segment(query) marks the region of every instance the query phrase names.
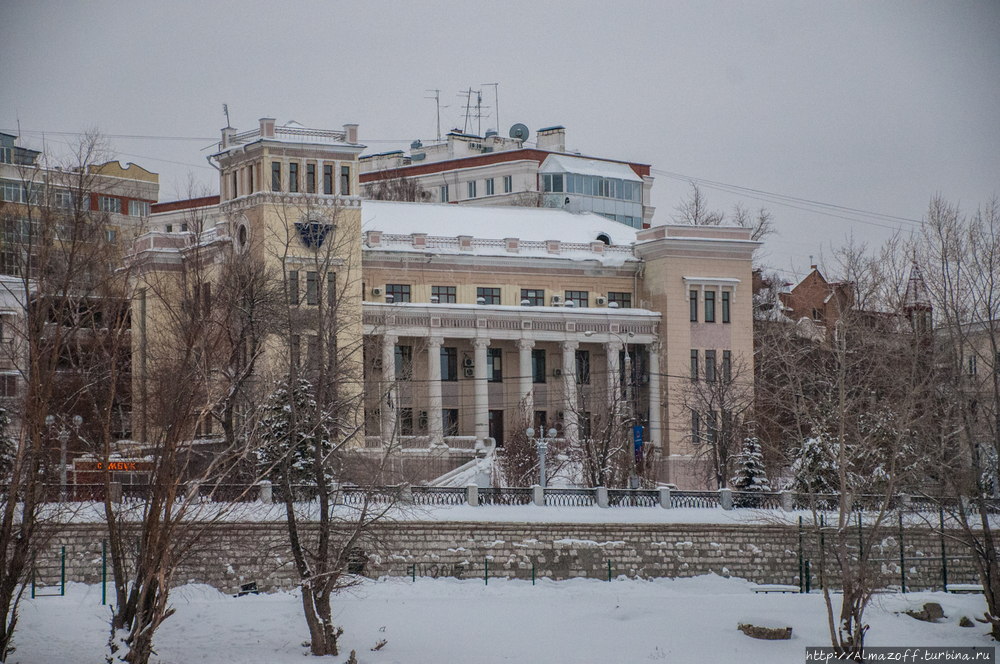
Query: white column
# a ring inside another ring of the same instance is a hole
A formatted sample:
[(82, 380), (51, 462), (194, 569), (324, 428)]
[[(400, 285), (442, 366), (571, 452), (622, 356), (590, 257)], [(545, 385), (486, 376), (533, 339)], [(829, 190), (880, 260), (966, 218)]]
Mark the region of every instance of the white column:
[(385, 334), (382, 341), (382, 376), (381, 405), (382, 445), (389, 445), (394, 439), (396, 433), (396, 411), (398, 407), (397, 398), (395, 367), (395, 345), (398, 339), (397, 335)]
[(490, 343), (489, 339), (478, 338), (471, 341), (474, 348), (474, 394), (475, 436), (477, 441), (482, 441), (489, 435), (488, 418), (488, 412), (487, 357), (487, 349)]
[(564, 393), (564, 437), (569, 444), (577, 441), (577, 423), (576, 374), (576, 368), (575, 353), (579, 345), (577, 341), (566, 341), (561, 344), (562, 354)]
[(607, 387), (608, 393), (607, 398), (609, 408), (613, 409), (615, 414), (621, 410), (622, 404), (620, 373), (620, 362), (619, 355), (620, 345), (616, 343), (606, 343), (605, 347), (607, 358)]
[(528, 427), (532, 426), (534, 416), (533, 399), (532, 351), (535, 344), (534, 339), (520, 339), (516, 342), (519, 353), (519, 407), (524, 408)]
[(650, 406), (649, 417), (649, 440), (655, 454), (662, 453), (661, 413), (660, 371), (659, 354), (660, 346), (657, 341), (649, 345), (649, 402)]
[(442, 412), (441, 373), (441, 349), (443, 341), (440, 337), (430, 337), (428, 342), (428, 429), (431, 447), (444, 446)]

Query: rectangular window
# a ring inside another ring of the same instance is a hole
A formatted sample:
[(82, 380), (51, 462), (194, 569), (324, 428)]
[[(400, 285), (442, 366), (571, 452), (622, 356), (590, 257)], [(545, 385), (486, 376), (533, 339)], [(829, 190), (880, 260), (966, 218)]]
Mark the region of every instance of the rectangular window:
[(618, 308), (631, 308), (631, 292), (608, 292), (607, 296), (609, 305), (612, 303), (617, 303)]
[(449, 303), (456, 303), (456, 287), (452, 286), (451, 287), (441, 286), (432, 286), (432, 297), (438, 297), (437, 302), (442, 304)]
[(333, 195), (334, 191), (333, 172), (333, 165), (324, 165), (323, 176), (323, 193), (326, 195)]
[(321, 357), (320, 350), (319, 339), (319, 335), (309, 335), (307, 339), (307, 365), (310, 370), (315, 371), (319, 369)]
[(547, 411), (541, 410), (536, 410), (533, 414), (533, 425), (536, 437), (541, 436), (547, 436), (546, 425), (547, 427)]
[(295, 162), (291, 162), (289, 165), (289, 191), (296, 194), (299, 190), (298, 173), (298, 168), (299, 164)]
[(12, 163), (12, 148), (8, 147), (2, 147), (0, 150), (0, 163), (5, 163), (9, 164)]
[(690, 352), (690, 379), (693, 381), (697, 381), (699, 377), (699, 351), (693, 348)]
[(698, 290), (692, 290), (689, 292), (690, 308), (690, 322), (698, 322)]
[(236, 198), (238, 195), (238, 171), (234, 170), (231, 175), (231, 198)]
[(448, 185), (444, 185), (440, 187), (440, 202), (445, 203), (449, 202), (449, 189)]
[(533, 349), (531, 353), (532, 367), (532, 383), (546, 383), (546, 364), (545, 349)]
[(718, 426), (718, 420), (716, 411), (711, 410), (707, 413), (706, 422), (706, 442), (710, 445), (714, 444), (716, 441)]
[(584, 308), (589, 307), (589, 291), (565, 291), (565, 303), (568, 305), (571, 301), (575, 307), (582, 307)]
[(722, 357), (722, 378), (723, 382), (727, 383), (731, 382), (732, 374), (732, 364), (731, 351), (724, 349)]
[(458, 381), (457, 347), (442, 347), (440, 351), (441, 377), (441, 381)]
[(476, 198), (477, 194), (477, 189), (476, 185), (477, 185), (476, 181), (471, 181), (467, 183), (467, 191), (468, 195), (467, 198)]
[(9, 180), (5, 180), (0, 183), (0, 200), (7, 202), (18, 203), (26, 203), (27, 197), (23, 186), (20, 182)]
[(487, 348), (487, 380), (490, 382), (502, 382), (502, 349), (498, 348)]
[(458, 409), (442, 409), (442, 416), (443, 432), (445, 436), (459, 436), (459, 413)]
[[(149, 217), (150, 212), (150, 203), (143, 201), (130, 200), (129, 203), (129, 216)], [(70, 192), (65, 193), (70, 194), (69, 205), (65, 207), (72, 207), (72, 200)]]
[(277, 192), (281, 191), (281, 162), (277, 161), (272, 161), (272, 182), (271, 187), (272, 191)]
[(18, 376), (15, 374), (7, 374), (0, 376), (0, 397), (17, 397), (18, 381)]
[(709, 323), (715, 323), (715, 291), (706, 291), (704, 295), (705, 315), (704, 322)]
[(591, 414), (589, 411), (585, 411), (578, 414), (578, 434), (581, 439), (588, 440), (592, 437), (591, 428)]
[(700, 444), (700, 418), (699, 413), (695, 410), (691, 410), (691, 433), (692, 441), (695, 445)]
[(314, 306), (318, 304), (319, 298), (317, 273), (312, 271), (306, 273), (307, 283), (306, 294), (307, 304)]
[(341, 166), (341, 196), (349, 196), (351, 193), (351, 174), (349, 166)]
[(590, 352), (586, 350), (578, 350), (575, 352), (576, 374), (576, 380), (577, 384), (590, 385)]
[(397, 345), (395, 348), (395, 372), (396, 380), (410, 380), (412, 377), (412, 346), (408, 345)]
[(968, 371), (970, 376), (977, 375), (977, 358), (974, 354), (968, 358)]
[(705, 378), (707, 382), (715, 382), (716, 378), (716, 352), (713, 350), (705, 350)]
[(396, 284), (387, 284), (385, 288), (386, 301), (398, 303), (405, 302), (410, 303), (411, 289), (410, 285)]
[(414, 435), (413, 420), (413, 408), (401, 408), (399, 412), (400, 414), (400, 435), (405, 436), (410, 436)]
[(522, 305), (527, 300), (527, 306), (545, 306), (544, 295), (544, 289), (521, 289), (521, 301)]
[(121, 214), (122, 208), (121, 199), (115, 197), (103, 196), (98, 196), (98, 208), (100, 212), (117, 213)]
[(725, 291), (721, 293), (722, 319), (722, 323), (726, 324), (731, 322), (730, 313), (730, 304), (731, 292)]
[(477, 304), (480, 297), (484, 299), (484, 304), (491, 305), (500, 305), (500, 288), (495, 288), (477, 287)]
[(248, 193), (252, 194), (255, 190), (254, 185), (254, 172), (255, 168), (252, 164), (247, 170), (248, 178)]
[(497, 447), (502, 447), (504, 443), (503, 410), (488, 410), (488, 432), (489, 437), (493, 438)]
[(297, 306), (299, 303), (299, 294), (298, 271), (290, 271), (288, 274), (288, 303), (293, 306)]
[(311, 194), (316, 193), (316, 164), (307, 164), (306, 187), (306, 191)]
[(492, 178), (486, 180), (486, 195), (491, 196), (495, 194), (495, 183), (494, 185), (495, 180)]
[[(56, 207), (63, 209), (73, 209), (73, 195), (71, 191), (67, 190), (55, 190), (54, 195), (54, 202)], [(130, 201), (130, 215), (135, 216), (141, 216), (132, 213), (133, 203), (138, 203), (138, 201)]]
[(563, 193), (563, 174), (553, 174), (552, 177), (552, 187), (551, 191), (554, 193)]
[(504, 193), (512, 193), (512, 176), (508, 175), (509, 176), (503, 176), (503, 181)]

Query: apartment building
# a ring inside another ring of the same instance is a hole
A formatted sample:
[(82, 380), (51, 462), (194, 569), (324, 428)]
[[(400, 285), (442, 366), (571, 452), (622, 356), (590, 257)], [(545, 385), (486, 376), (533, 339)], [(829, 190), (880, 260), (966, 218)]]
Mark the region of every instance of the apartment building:
[[(362, 193), (381, 180), (405, 177), (420, 185), (427, 201), (462, 205), (544, 207), (563, 209), (576, 213), (591, 212), (637, 229), (650, 228), (655, 208), (650, 204), (650, 193), (653, 183), (649, 165), (589, 156), (566, 150), (566, 128), (557, 126), (538, 130), (534, 147), (526, 146), (526, 138), (505, 138), (490, 130), (482, 137), (453, 131), (441, 141), (426, 145), (416, 140), (411, 146), (409, 154), (399, 151), (362, 156), (360, 161)], [(523, 124), (521, 131), (512, 130), (512, 135), (523, 136)]]
[[(360, 145), (355, 124), (336, 132), (274, 123), (264, 118), (259, 129), (243, 133), (225, 128), (218, 153), (221, 200), (179, 201), (151, 218), (152, 231), (138, 239), (136, 249), (151, 275), (176, 270), (198, 250), (203, 263), (216, 266), (240, 251), (259, 251), (294, 287), (294, 305), (305, 317), (322, 306), (324, 288), (350, 290), (351, 306), (339, 308), (337, 347), (364, 347), (363, 383), (382, 387), (365, 391), (364, 437), (355, 445), (378, 450), (392, 439), (406, 458), (422, 459), (433, 477), (500, 446), (515, 427), (555, 428), (558, 437), (569, 442), (589, 436), (593, 419), (610, 410), (628, 413), (640, 427), (648, 476), (688, 488), (703, 486), (698, 468), (701, 440), (691, 434), (691, 413), (679, 395), (691, 381), (722, 379), (724, 361), (752, 363), (751, 256), (758, 244), (741, 228), (662, 226), (638, 230), (599, 214), (558, 208), (369, 201), (358, 197)], [(341, 239), (327, 274), (318, 274), (308, 261), (323, 236)], [(149, 302), (133, 314), (145, 329), (155, 328), (155, 307)], [(287, 356), (290, 344), (309, 345), (292, 337), (268, 342)], [(261, 364), (270, 380), (284, 369), (277, 360)], [(704, 371), (690, 373), (695, 352)]]

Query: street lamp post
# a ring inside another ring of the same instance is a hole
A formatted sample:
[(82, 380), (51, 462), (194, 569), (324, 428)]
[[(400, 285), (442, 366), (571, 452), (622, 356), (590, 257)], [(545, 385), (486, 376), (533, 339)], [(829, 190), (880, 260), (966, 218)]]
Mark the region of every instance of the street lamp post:
[[(545, 460), (545, 455), (547, 451), (548, 443), (546, 439), (544, 430), (542, 430), (536, 442), (539, 458), (540, 480), (540, 486), (544, 489), (546, 485)], [(549, 440), (554, 439), (557, 433), (556, 428), (550, 428), (548, 432)], [(525, 433), (529, 439), (533, 439), (535, 432), (533, 428), (528, 428)]]

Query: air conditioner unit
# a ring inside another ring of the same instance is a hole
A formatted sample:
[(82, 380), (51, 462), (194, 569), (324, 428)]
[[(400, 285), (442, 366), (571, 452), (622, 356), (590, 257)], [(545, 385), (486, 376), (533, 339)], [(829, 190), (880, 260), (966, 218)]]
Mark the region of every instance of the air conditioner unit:
[(563, 297), (559, 295), (551, 295), (551, 306), (561, 306), (563, 303)]
[(372, 289), (372, 295), (375, 296), (379, 296), (383, 295), (384, 290), (380, 287), (376, 287)]
[(467, 357), (463, 359), (463, 366), (467, 368), (475, 367), (474, 366), (474, 362), (473, 358), (471, 358)]
[(464, 376), (467, 378), (474, 378), (475, 373), (474, 368), (468, 366), (464, 368)]
[(563, 374), (563, 370), (560, 368), (554, 368), (553, 371), (553, 376), (556, 377), (561, 377)]
[(596, 299), (596, 305), (599, 306), (603, 306), (607, 305), (608, 301), (607, 297), (603, 296), (597, 296)]

